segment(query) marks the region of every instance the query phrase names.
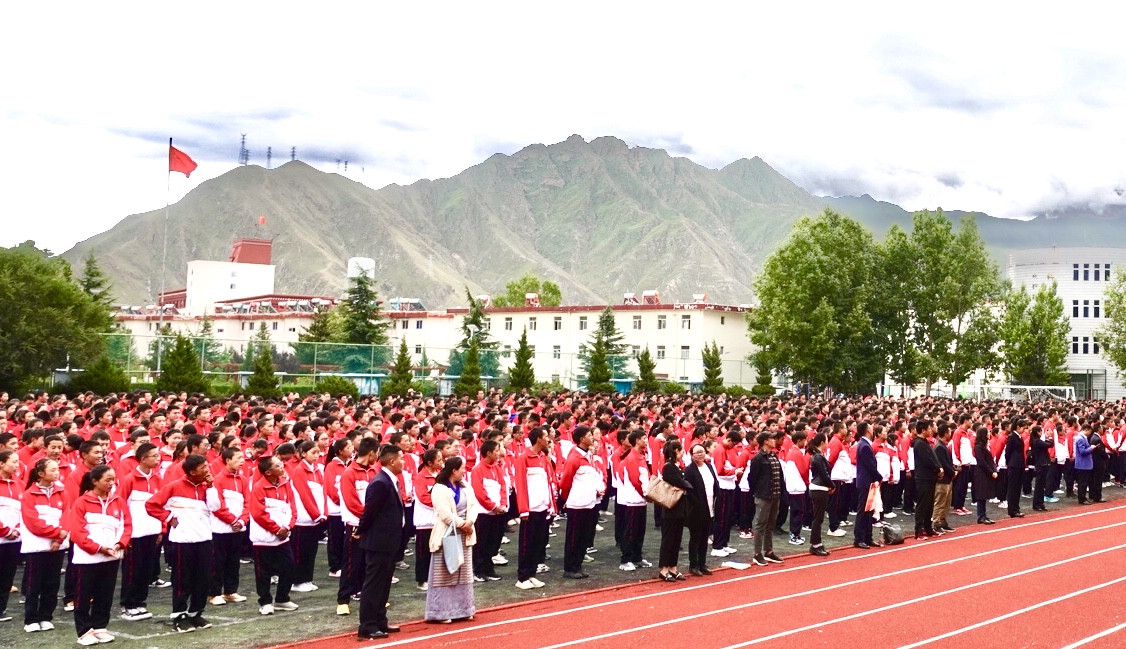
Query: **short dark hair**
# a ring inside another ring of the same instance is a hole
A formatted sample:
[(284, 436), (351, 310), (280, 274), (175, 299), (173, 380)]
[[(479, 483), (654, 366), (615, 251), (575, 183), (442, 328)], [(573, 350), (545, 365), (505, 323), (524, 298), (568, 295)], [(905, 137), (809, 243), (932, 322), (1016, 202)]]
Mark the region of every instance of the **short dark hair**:
[(183, 461), (183, 465), (182, 467), (185, 474), (189, 474), (199, 467), (207, 463), (206, 457), (204, 455), (196, 454), (189, 454)]
[(392, 456), (397, 455), (402, 453), (402, 451), (399, 447), (392, 444), (386, 444), (381, 447), (379, 453), (379, 460), (382, 465), (392, 460)]

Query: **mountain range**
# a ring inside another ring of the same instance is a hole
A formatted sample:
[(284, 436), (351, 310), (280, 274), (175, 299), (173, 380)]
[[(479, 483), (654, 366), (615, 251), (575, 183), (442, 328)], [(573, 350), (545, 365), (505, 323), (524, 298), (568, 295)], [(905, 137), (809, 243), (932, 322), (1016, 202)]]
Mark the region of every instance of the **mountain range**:
[[(831, 207), (858, 220), (881, 238), (893, 222), (910, 229), (911, 212), (871, 197), (816, 197), (784, 177), (759, 158), (741, 159), (715, 170), (652, 148), (632, 147), (612, 136), (588, 141), (577, 135), (552, 145), (533, 144), (511, 155), (496, 154), (453, 177), (373, 189), (337, 174), (322, 172), (298, 160), (272, 169), (243, 165), (199, 185), (167, 210), (168, 249), (163, 282), (160, 275), (166, 210), (129, 215), (109, 230), (77, 244), (62, 256), (78, 268), (91, 251), (112, 281), (118, 302), (152, 303), (158, 290), (184, 287), (187, 261), (194, 259), (227, 260), (233, 239), (242, 236), (272, 237), (277, 292), (338, 296), (346, 286), (346, 261), (351, 257), (373, 257), (380, 297), (418, 297), (430, 308), (463, 305), (466, 284), (475, 293), (502, 294), (506, 283), (528, 272), (560, 284), (567, 304), (619, 303), (623, 293), (657, 289), (665, 301), (686, 301), (695, 293), (706, 293), (713, 302), (740, 304), (752, 300), (752, 277), (799, 217)], [(988, 246), (1001, 263), (1006, 250), (1050, 246), (1126, 246), (1126, 214), (1110, 210), (1104, 215), (1066, 213), (1024, 221), (996, 218), (980, 213), (947, 211), (954, 221), (966, 214), (976, 219)]]

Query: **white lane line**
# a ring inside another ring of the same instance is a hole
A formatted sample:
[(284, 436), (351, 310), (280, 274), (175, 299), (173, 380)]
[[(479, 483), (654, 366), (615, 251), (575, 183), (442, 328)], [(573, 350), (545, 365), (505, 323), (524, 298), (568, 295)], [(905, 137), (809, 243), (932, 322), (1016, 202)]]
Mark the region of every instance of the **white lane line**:
[[(978, 532), (952, 537), (946, 537), (921, 543), (913, 543), (882, 550), (767, 572), (756, 572), (752, 574), (696, 585), (661, 591), (588, 605), (470, 626), (361, 648), (370, 649), (407, 645), (418, 642), (446, 638), (480, 630), (521, 623), (635, 602), (657, 597), (674, 596), (684, 593), (780, 574), (820, 569), (826, 566), (869, 559), (880, 559), (895, 553), (928, 548), (945, 543), (953, 543), (986, 535), (1001, 534), (1010, 531), (1103, 514), (1119, 510), (1126, 510), (1126, 504), (1097, 510), (1085, 510), (1078, 513), (1032, 521), (999, 528), (989, 528)], [(1117, 526), (1123, 523), (1116, 523), (1111, 525), (1087, 529), (1053, 538), (1061, 538)], [(1028, 544), (1021, 544), (1013, 547), (1021, 547)]]
[[(915, 566), (888, 573), (882, 573), (798, 593), (790, 593), (750, 603), (731, 606), (724, 608), (606, 633), (549, 646), (543, 649), (556, 649), (633, 633), (706, 617), (789, 600), (793, 598), (817, 594), (891, 577), (899, 576), (932, 568), (951, 565), (963, 561), (988, 556), (992, 556), (1001, 551), (1016, 549), (1071, 536), (1086, 534), (1088, 529), (1063, 535), (1036, 540), (1003, 548), (999, 548), (921, 566)], [(1116, 527), (1122, 524), (1104, 525), (1102, 529)]]
[[(1017, 616), (1040, 609), (1045, 606), (1068, 600), (1076, 596), (1097, 590), (1126, 581), (1126, 576), (1050, 599), (1009, 613), (940, 635), (902, 646), (898, 649), (911, 649), (929, 644), (936, 641), (945, 639)], [(1068, 646), (1064, 649), (1074, 648), (1103, 636), (1109, 635), (1122, 628), (1126, 628), (1126, 624), (1122, 624)]]
[[(792, 629), (725, 647), (724, 649), (737, 649), (817, 629), (848, 621), (886, 612), (891, 610), (983, 586), (1057, 567), (1079, 560), (1126, 548), (1126, 544), (1100, 550), (1001, 576), (896, 603), (850, 615), (836, 618), (798, 628)], [(1126, 581), (1126, 576), (1115, 581)]]
[(1096, 640), (1113, 634), (1122, 630), (1126, 629), (1126, 623), (1124, 623), (1116, 626), (1073, 643), (1061, 649), (1075, 649), (1083, 645), (1088, 644)]

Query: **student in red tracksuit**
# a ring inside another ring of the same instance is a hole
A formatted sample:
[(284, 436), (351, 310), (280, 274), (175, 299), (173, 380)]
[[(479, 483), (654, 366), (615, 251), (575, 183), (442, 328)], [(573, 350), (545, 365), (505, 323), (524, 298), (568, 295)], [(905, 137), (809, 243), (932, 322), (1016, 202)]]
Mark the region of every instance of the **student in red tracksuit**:
[(16, 452), (6, 449), (0, 452), (0, 619), (7, 618), (6, 611), (11, 588), (19, 559), (21, 503), (23, 491), (23, 484), (15, 478), (21, 466)]
[(486, 440), (480, 444), (481, 460), (476, 465), (471, 477), (471, 484), (480, 509), (475, 524), (477, 543), (473, 553), (473, 564), (474, 577), (478, 580), (499, 581), (492, 558), (498, 554), (505, 527), (505, 516), (508, 504), (503, 468), (499, 461), (501, 452), (499, 443), (494, 440)]
[(631, 572), (639, 567), (651, 567), (652, 563), (642, 558), (642, 554), (645, 532), (645, 517), (647, 502), (644, 497), (644, 489), (649, 480), (649, 470), (643, 455), (646, 449), (646, 437), (644, 431), (634, 431), (627, 436), (627, 443), (622, 447), (621, 461), (617, 467), (619, 486), (618, 493), (623, 519), (621, 546), (621, 563), (618, 569)]
[(364, 551), (353, 534), (364, 509), (364, 496), (367, 486), (376, 475), (381, 468), (377, 461), (380, 440), (370, 437), (361, 439), (355, 458), (342, 474), (340, 484), (341, 504), (341, 514), (345, 527), (344, 565), (341, 573), (337, 599), (337, 615), (350, 615), (349, 603), (354, 595), (358, 594), (362, 587), (365, 569)]
[(145, 503), (160, 490), (163, 483), (159, 475), (160, 453), (155, 445), (149, 443), (140, 445), (135, 452), (137, 462), (129, 472), (120, 474), (118, 495), (126, 504), (130, 513), (132, 528), (131, 540), (122, 560), (122, 582), (120, 600), (123, 620), (136, 621), (151, 618), (152, 614), (146, 608), (150, 584), (160, 575), (160, 542), (164, 531), (161, 521), (149, 516), (145, 508)]
[(554, 497), (552, 491), (552, 479), (553, 469), (547, 454), (551, 447), (552, 441), (547, 431), (541, 427), (535, 427), (526, 435), (530, 446), (522, 453), (517, 454), (514, 463), (516, 500), (520, 517), (518, 565), (516, 587), (521, 589), (540, 588), (545, 584), (536, 578), (538, 566), (544, 562), (549, 534), (549, 517), (554, 514)]
[[(255, 579), (260, 615), (272, 615), (275, 610), (292, 611), (297, 609), (298, 605), (289, 599), (294, 573), (294, 561), (290, 536), (297, 519), (294, 494), (283, 462), (276, 456), (260, 458), (258, 469), (263, 478), (255, 482), (249, 498), (250, 522), (250, 539), (253, 546), (255, 565)], [(278, 578), (276, 596), (271, 593), (271, 579), (274, 575)]]
[(168, 537), (165, 549), (172, 566), (173, 597), (172, 610), (174, 630), (181, 633), (210, 628), (211, 624), (202, 615), (207, 603), (207, 597), (213, 562), (213, 548), (210, 515), (207, 505), (207, 490), (213, 482), (205, 455), (191, 454), (181, 462), (185, 477), (164, 484), (159, 492), (145, 503), (146, 513), (168, 525)]
[(222, 464), (221, 471), (214, 475), (213, 484), (207, 489), (207, 504), (209, 512), (209, 524), (212, 532), (213, 568), (208, 591), (211, 604), (216, 606), (243, 602), (247, 599), (238, 593), (240, 560), (247, 537), (249, 511), (246, 504), (251, 489), (249, 479), (242, 470), (245, 460), (242, 451), (235, 447), (227, 447), (219, 454)]
[(26, 632), (49, 631), (55, 629), (52, 620), (57, 603), (61, 571), (69, 542), (69, 534), (61, 525), (66, 503), (64, 489), (57, 481), (59, 474), (57, 461), (45, 458), (38, 461), (29, 471), (29, 478), (21, 503), (21, 551), (25, 564), (25, 608), (24, 619)]
[(324, 470), (324, 484), (326, 499), (327, 529), (327, 548), (329, 577), (340, 577), (344, 559), (345, 529), (341, 514), (340, 483), (342, 475), (353, 455), (354, 447), (350, 439), (344, 438), (332, 443), (329, 450), (329, 457)]
[(80, 493), (68, 512), (66, 528), (70, 531), (74, 550), (72, 567), (76, 572), (76, 595), (74, 617), (79, 645), (86, 646), (114, 641), (114, 636), (107, 631), (120, 560), (124, 550), (130, 543), (131, 525), (129, 510), (125, 501), (112, 493), (117, 479), (113, 469), (106, 464), (93, 468), (85, 475), (80, 486)]
[(309, 592), (319, 589), (313, 582), (314, 568), (319, 542), (325, 533), (326, 524), (324, 478), (320, 460), (320, 448), (311, 439), (297, 443), (297, 462), (288, 468), (291, 484), (296, 497), (296, 525), (292, 530), (292, 552), (294, 556), (295, 568), (293, 592)]
[(435, 517), (431, 495), (437, 476), (443, 465), (441, 451), (431, 448), (422, 453), (423, 465), (415, 476), (414, 485), (415, 504), (413, 518), (413, 526), (415, 530), (415, 576), (418, 589), (428, 591), (428, 577), (431, 558), (429, 547), (429, 538), (435, 522)]

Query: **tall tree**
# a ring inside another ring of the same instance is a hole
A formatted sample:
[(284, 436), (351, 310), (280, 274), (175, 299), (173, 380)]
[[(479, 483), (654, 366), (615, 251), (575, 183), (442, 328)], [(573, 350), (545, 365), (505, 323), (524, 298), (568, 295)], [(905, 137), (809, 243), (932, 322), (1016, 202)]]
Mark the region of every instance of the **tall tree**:
[(400, 341), (399, 349), (387, 381), (381, 387), (380, 392), (381, 396), (388, 395), (406, 395), (414, 379), (411, 360), (405, 336)]
[(631, 378), (628, 368), (630, 360), (624, 340), (624, 333), (617, 328), (615, 315), (612, 306), (608, 305), (600, 313), (597, 326), (591, 335), (590, 342), (580, 345), (578, 356), (582, 368), (589, 373), (592, 351), (596, 341), (601, 340), (603, 345), (603, 350), (613, 378)]
[(214, 337), (212, 320), (206, 313), (201, 319), (200, 327), (195, 338), (193, 338), (193, 345), (204, 367), (211, 367), (229, 362), (229, 355), (221, 344)]
[(459, 378), (453, 389), (455, 394), (473, 397), (479, 391), (484, 389), (481, 383), (481, 367), (479, 361), (478, 343), (475, 337), (469, 340)]
[(1039, 288), (1034, 296), (1030, 296), (1024, 286), (1005, 294), (1003, 315), (999, 324), (1001, 341), (1001, 366), (1011, 383), (1018, 385), (1067, 385), (1070, 376), (1066, 369), (1067, 340), (1070, 330), (1070, 324), (1065, 312), (1064, 305), (1057, 293), (1057, 286), (1054, 281)]
[(533, 353), (527, 341), (527, 332), (526, 327), (522, 332), (515, 352), (514, 363), (508, 373), (508, 387), (515, 390), (530, 389), (534, 386), (535, 378), (532, 362)]
[(253, 356), (252, 365), (253, 374), (248, 378), (247, 389), (251, 394), (266, 398), (277, 398), (281, 393), (279, 389), (273, 361), (273, 353), (270, 335), (263, 321), (259, 327), (252, 342), (248, 347), (248, 357)]
[(875, 249), (871, 234), (855, 221), (827, 209), (814, 220), (806, 217), (799, 220), (784, 243), (771, 254), (754, 284), (761, 304), (747, 317), (751, 339), (772, 368), (791, 371), (796, 379), (834, 387), (843, 392), (871, 392), (882, 376), (884, 365), (870, 311), (874, 287), (873, 274)]
[(162, 371), (156, 382), (156, 388), (161, 391), (166, 390), (174, 392), (205, 393), (209, 390), (210, 386), (200, 367), (198, 358), (189, 339), (180, 334), (176, 334), (172, 345), (165, 355), (162, 365)]
[(874, 328), (881, 354), (885, 362), (888, 375), (896, 382), (902, 385), (916, 385), (923, 377), (920, 356), (913, 339), (911, 307), (915, 288), (918, 281), (915, 247), (904, 231), (897, 225), (893, 225), (882, 243), (877, 245), (875, 274), (880, 289), (874, 291), (871, 311)]
[(660, 384), (655, 375), (655, 370), (656, 364), (647, 346), (646, 345), (637, 357), (638, 373), (638, 378), (633, 385), (633, 390), (648, 393), (657, 392), (660, 388)]
[(476, 298), (466, 285), (465, 290), (470, 310), (463, 318), (461, 327), (462, 338), (457, 347), (450, 352), (447, 373), (454, 376), (458, 376), (464, 373), (465, 356), (471, 341), (475, 341), (478, 355), (479, 375), (495, 377), (499, 375), (499, 357), (496, 351), (498, 343), (491, 339), (483, 303)]
[(14, 248), (0, 249), (0, 334), (0, 386), (13, 390), (32, 380), (47, 376), (52, 369), (66, 366), (81, 367), (95, 360), (106, 346), (103, 334), (106, 330), (105, 310), (72, 279), (70, 267), (63, 259), (51, 258), (44, 252), (26, 244)]
[(607, 351), (609, 346), (600, 334), (596, 331), (595, 339), (590, 348), (589, 356), (587, 364), (587, 391), (593, 393), (612, 393), (614, 390), (612, 371), (608, 358)]
[(369, 365), (368, 371), (374, 371), (374, 367), (382, 365), (389, 356), (386, 331), (389, 325), (382, 316), (377, 293), (374, 287), (372, 278), (365, 272), (361, 272), (352, 278), (344, 300), (337, 308), (341, 310), (341, 342), (354, 345), (375, 346), (372, 350), (351, 350), (348, 358), (355, 357), (359, 360), (353, 366)]
[(722, 362), (721, 354), (715, 341), (713, 340), (710, 345), (705, 343), (702, 354), (703, 355), (704, 377), (702, 388), (702, 392), (706, 394), (719, 394), (723, 392)]
[(1121, 270), (1116, 269), (1116, 276), (1105, 289), (1104, 298), (1104, 324), (1094, 333), (1101, 347), (1100, 354), (1116, 367), (1120, 375), (1126, 375), (1126, 274)]
[(100, 307), (103, 318), (103, 331), (108, 332), (117, 329), (113, 311), (113, 296), (111, 291), (112, 285), (109, 279), (103, 272), (91, 250), (84, 259), (83, 271), (78, 281), (79, 285), (86, 294)]
[(543, 280), (532, 274), (525, 274), (524, 276), (507, 284), (504, 294), (496, 296), (493, 300), (493, 305), (500, 308), (511, 307), (524, 307), (526, 295), (530, 293), (538, 294), (540, 306), (559, 306), (562, 302), (561, 290), (559, 285), (549, 280)]

